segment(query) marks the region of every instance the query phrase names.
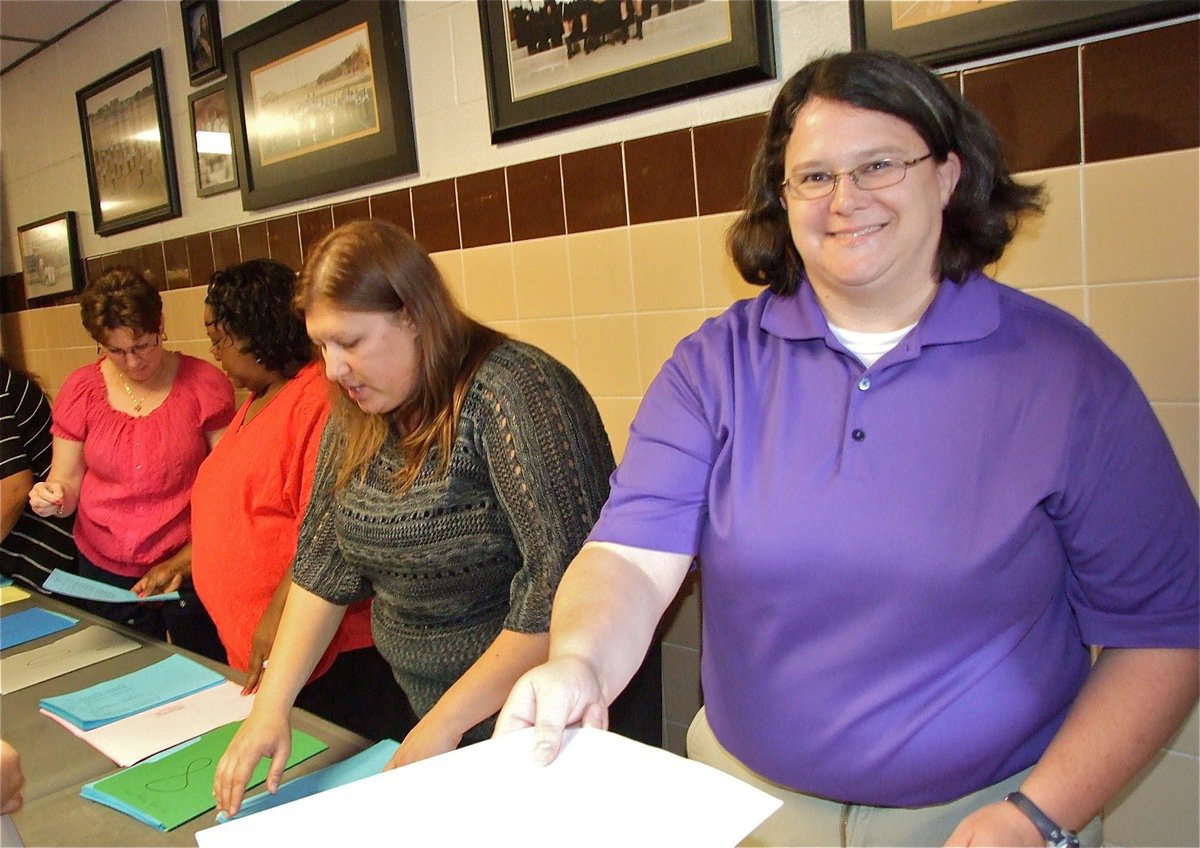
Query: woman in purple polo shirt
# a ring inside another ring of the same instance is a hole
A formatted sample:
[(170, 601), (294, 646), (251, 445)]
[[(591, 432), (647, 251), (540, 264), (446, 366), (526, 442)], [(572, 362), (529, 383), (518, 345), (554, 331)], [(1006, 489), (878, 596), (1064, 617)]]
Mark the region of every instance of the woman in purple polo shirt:
[[(730, 233), (733, 257), (744, 277), (768, 290), (735, 305), (682, 342), (646, 394), (602, 516), (559, 588), (553, 609), (550, 661), (519, 680), (498, 722), (498, 732), (538, 723), (538, 758), (552, 760), (567, 724), (605, 726), (606, 708), (635, 670), (659, 618), (696, 559), (703, 579), (702, 678), (706, 704), (689, 731), (689, 754), (782, 797), (785, 806), (751, 835), (748, 844), (1100, 844), (1100, 809), (1168, 740), (1197, 697), (1198, 507), (1162, 430), (1128, 370), (1086, 327), (1056, 308), (995, 282), (980, 271), (1001, 256), (1022, 213), (1040, 208), (1040, 189), (1014, 183), (987, 122), (929, 72), (895, 55), (856, 51), (815, 60), (786, 83), (773, 108), (753, 169), (746, 210)], [(1106, 646), (1092, 667), (1089, 645)]]

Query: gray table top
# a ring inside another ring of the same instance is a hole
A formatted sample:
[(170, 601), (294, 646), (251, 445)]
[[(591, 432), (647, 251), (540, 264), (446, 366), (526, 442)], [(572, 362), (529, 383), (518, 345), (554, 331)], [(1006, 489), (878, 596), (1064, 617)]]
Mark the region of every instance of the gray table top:
[[(71, 692), (135, 671), (178, 652), (217, 670), (236, 682), (243, 682), (242, 673), (201, 656), (149, 638), (48, 596), (34, 596), (27, 600), (6, 604), (0, 610), (1, 617), (37, 606), (80, 619), (75, 627), (0, 653), (0, 676), (4, 657), (47, 644), (92, 624), (101, 624), (141, 643), (138, 649), (0, 697), (0, 735), (20, 752), (26, 783), (23, 793), (26, 804), (11, 818), (26, 846), (194, 846), (194, 833), (216, 823), (212, 810), (166, 834), (105, 806), (80, 797), (81, 785), (120, 770), (110, 759), (38, 711), (38, 702), (44, 698)], [(286, 771), (285, 780), (328, 766), (370, 746), (370, 741), (305, 711), (293, 710), (293, 726), (314, 736), (329, 745), (326, 751)]]

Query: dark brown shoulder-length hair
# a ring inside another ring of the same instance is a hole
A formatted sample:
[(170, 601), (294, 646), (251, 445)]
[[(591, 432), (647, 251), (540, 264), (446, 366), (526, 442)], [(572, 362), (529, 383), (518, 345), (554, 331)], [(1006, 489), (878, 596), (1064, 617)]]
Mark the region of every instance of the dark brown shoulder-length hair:
[(121, 328), (129, 329), (135, 336), (158, 332), (162, 326), (163, 306), (161, 295), (143, 275), (128, 267), (114, 267), (100, 276), (84, 289), (80, 297), (81, 321), (84, 328), (98, 344), (104, 344), (109, 331)]
[(380, 220), (359, 220), (335, 228), (320, 241), (307, 259), (299, 280), (296, 303), (302, 311), (319, 301), (343, 311), (382, 313), (397, 316), (403, 311), (414, 322), (418, 337), (419, 364), (417, 384), (412, 395), (387, 416), (364, 413), (342, 392), (338, 391), (332, 412), (341, 454), (335, 487), (340, 489), (357, 476), (361, 476), (382, 447), (390, 430), (398, 435), (405, 463), (392, 481), (399, 492), (410, 488), (431, 450), (437, 445), (440, 472), (447, 468), (462, 405), (476, 370), (505, 336), (471, 319), (460, 310), (425, 249), (401, 228)]
[(854, 51), (818, 58), (802, 68), (785, 83), (772, 106), (752, 167), (744, 210), (729, 231), (728, 245), (736, 267), (749, 283), (768, 286), (776, 294), (789, 295), (795, 291), (804, 266), (791, 238), (786, 211), (781, 200), (785, 151), (799, 110), (814, 96), (898, 117), (910, 125), (927, 144), (935, 162), (941, 164), (954, 152), (962, 162), (961, 176), (946, 207), (936, 261), (938, 275), (960, 283), (973, 272), (999, 259), (1014, 235), (1023, 213), (1042, 211), (1042, 187), (1015, 182), (1004, 160), (999, 140), (987, 120), (929, 70), (899, 55), (881, 51)]

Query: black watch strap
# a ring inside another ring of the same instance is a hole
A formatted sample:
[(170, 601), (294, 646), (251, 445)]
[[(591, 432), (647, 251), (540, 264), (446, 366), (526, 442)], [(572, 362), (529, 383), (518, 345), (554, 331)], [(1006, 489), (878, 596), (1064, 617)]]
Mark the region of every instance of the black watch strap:
[(1004, 800), (1013, 804), (1031, 821), (1044, 839), (1055, 848), (1079, 848), (1079, 840), (1075, 832), (1062, 828), (1047, 816), (1038, 806), (1022, 793), (1018, 791), (1014, 791), (1005, 796)]

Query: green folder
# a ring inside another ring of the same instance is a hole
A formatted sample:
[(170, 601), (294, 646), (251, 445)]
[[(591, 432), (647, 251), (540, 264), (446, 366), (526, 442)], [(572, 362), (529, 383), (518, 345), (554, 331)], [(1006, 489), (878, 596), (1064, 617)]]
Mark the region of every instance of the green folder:
[[(81, 796), (115, 809), (163, 831), (169, 831), (215, 807), (212, 792), (215, 768), (242, 722), (237, 721), (212, 730), (196, 739), (100, 780), (83, 785)], [(311, 735), (292, 729), (292, 751), (285, 766), (289, 768), (325, 750), (328, 746)], [(265, 757), (255, 769), (248, 784), (248, 789), (265, 781), (270, 763)]]

